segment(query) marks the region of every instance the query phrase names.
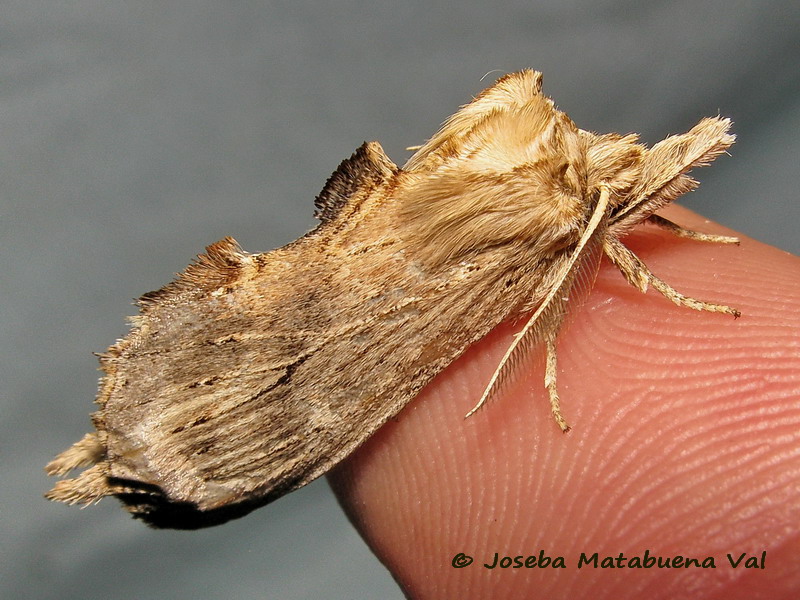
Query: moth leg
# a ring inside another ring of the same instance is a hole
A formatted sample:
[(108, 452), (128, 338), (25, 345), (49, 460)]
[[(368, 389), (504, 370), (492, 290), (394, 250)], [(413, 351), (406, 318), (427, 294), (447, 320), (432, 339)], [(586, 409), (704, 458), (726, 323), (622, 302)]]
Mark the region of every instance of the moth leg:
[(714, 235), (696, 231), (685, 228), (665, 218), (657, 215), (651, 215), (645, 220), (664, 229), (676, 236), (696, 241), (714, 243), (737, 244), (741, 243), (737, 237), (728, 236)]
[(555, 342), (555, 338), (552, 337), (547, 339), (546, 347), (545, 386), (548, 392), (551, 406), (551, 411), (556, 422), (562, 432), (567, 433), (570, 429), (560, 409), (560, 400), (557, 389), (557, 355)]
[(507, 380), (514, 369), (535, 344), (545, 340), (548, 346), (545, 384), (548, 391), (554, 416), (560, 428), (566, 432), (569, 428), (560, 412), (559, 399), (556, 388), (556, 357), (554, 340), (563, 319), (563, 303), (569, 296), (569, 290), (574, 280), (576, 266), (587, 251), (587, 245), (591, 248), (600, 243), (598, 234), (606, 232), (605, 225), (607, 221), (606, 210), (608, 206), (610, 194), (608, 187), (602, 185), (597, 204), (587, 225), (575, 248), (555, 278), (549, 291), (521, 331), (517, 334), (501, 360), (481, 398), (473, 409), (468, 412), (465, 419), (475, 413), (489, 398), (493, 397)]
[(669, 300), (677, 305), (704, 311), (729, 314), (737, 318), (742, 314), (737, 310), (729, 306), (701, 301), (684, 295), (650, 272), (646, 265), (631, 251), (618, 240), (613, 238), (607, 238), (604, 242), (604, 251), (611, 261), (618, 267), (629, 283), (644, 293), (649, 284)]

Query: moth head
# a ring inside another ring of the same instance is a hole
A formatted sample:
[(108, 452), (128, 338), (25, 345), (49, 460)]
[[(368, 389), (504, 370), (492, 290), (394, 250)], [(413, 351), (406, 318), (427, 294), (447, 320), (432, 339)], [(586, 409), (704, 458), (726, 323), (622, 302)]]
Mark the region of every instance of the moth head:
[(580, 133), (585, 150), (585, 174), (588, 190), (597, 189), (601, 186), (608, 186), (610, 193), (610, 203), (612, 207), (624, 202), (629, 192), (642, 175), (642, 160), (646, 150), (644, 146), (637, 143), (639, 137), (634, 134), (625, 135), (613, 134), (599, 135), (581, 130)]

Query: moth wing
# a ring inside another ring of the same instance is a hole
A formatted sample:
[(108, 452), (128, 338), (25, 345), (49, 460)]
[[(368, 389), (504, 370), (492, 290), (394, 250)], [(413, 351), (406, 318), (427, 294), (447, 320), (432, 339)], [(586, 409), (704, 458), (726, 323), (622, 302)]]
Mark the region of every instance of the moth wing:
[(245, 513), (315, 479), (353, 451), (389, 419), (396, 415), (436, 374), (522, 304), (541, 276), (533, 266), (509, 280), (503, 266), (508, 253), (501, 247), (486, 250), (474, 261), (458, 262), (431, 270), (408, 254), (397, 206), (404, 181), (374, 143), (355, 155), (330, 180), (319, 203), (323, 223), (315, 230), (292, 244), (266, 254), (248, 255), (230, 238), (213, 245), (171, 285), (144, 296), (131, 333), (102, 356), (103, 378), (98, 399), (100, 410), (93, 416), (96, 431), (55, 459), (47, 469), (57, 475), (79, 466), (93, 465), (77, 477), (58, 482), (48, 497), (68, 502), (93, 502), (106, 495), (117, 495), (135, 515), (158, 527), (193, 528), (216, 524)]
[[(96, 430), (52, 461), (46, 469), (52, 474), (64, 474), (75, 468), (91, 466), (76, 478), (59, 482), (47, 497), (68, 502), (93, 502), (106, 495), (117, 495), (136, 514), (155, 524), (173, 527), (205, 526), (243, 513), (313, 479), (326, 469), (338, 443), (339, 424), (359, 410), (326, 392), (346, 382), (325, 379), (326, 368), (347, 358), (326, 359), (324, 349), (337, 346), (330, 329), (335, 322), (356, 331), (366, 326), (356, 320), (358, 297), (348, 301), (320, 292), (320, 284), (343, 257), (332, 241), (340, 227), (397, 171), (377, 143), (364, 144), (335, 171), (316, 201), (322, 224), (314, 232), (284, 248), (260, 255), (246, 254), (230, 237), (213, 245), (174, 282), (139, 299), (141, 314), (132, 318), (132, 331), (100, 357), (104, 373), (97, 401), (101, 409), (92, 416)], [(308, 377), (296, 373), (307, 362), (314, 364)]]

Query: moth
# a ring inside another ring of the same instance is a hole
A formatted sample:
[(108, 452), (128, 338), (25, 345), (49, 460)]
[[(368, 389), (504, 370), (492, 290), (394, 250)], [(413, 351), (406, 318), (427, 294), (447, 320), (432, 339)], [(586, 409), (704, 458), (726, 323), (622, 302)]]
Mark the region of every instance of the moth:
[(157, 527), (193, 528), (216, 524), (244, 514), (314, 480), (336, 465), (406, 406), (433, 377), (503, 320), (525, 319), (472, 413), (498, 393), (533, 349), (542, 346), (546, 355), (545, 383), (556, 424), (566, 432), (556, 385), (556, 337), (567, 313), (590, 288), (604, 254), (640, 292), (651, 286), (679, 306), (738, 316), (736, 309), (685, 297), (653, 274), (621, 239), (643, 221), (699, 242), (735, 243), (737, 239), (690, 231), (653, 213), (698, 185), (686, 172), (711, 162), (734, 142), (728, 118), (704, 118), (686, 134), (670, 136), (649, 149), (637, 142), (637, 135), (597, 134), (580, 129), (543, 94), (541, 73), (528, 70), (504, 76), (462, 108), (399, 169), (376, 142), (365, 143), (334, 172), (315, 201), (319, 226), (299, 240), (265, 254), (248, 254), (230, 237), (213, 244), (171, 284), (140, 297), (130, 333), (99, 357), (102, 371), (92, 431), (46, 466), (47, 473), (60, 476), (78, 467), (89, 467), (76, 477), (59, 481), (46, 497), (68, 503), (92, 503), (106, 496), (117, 496), (132, 514)]

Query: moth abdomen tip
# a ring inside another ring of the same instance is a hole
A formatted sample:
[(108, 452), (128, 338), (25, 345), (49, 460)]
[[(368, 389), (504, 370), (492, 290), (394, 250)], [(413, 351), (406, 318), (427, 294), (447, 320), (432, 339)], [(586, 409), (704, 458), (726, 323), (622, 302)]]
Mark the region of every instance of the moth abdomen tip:
[(51, 462), (46, 465), (45, 470), (49, 475), (63, 475), (74, 469), (94, 465), (102, 460), (105, 455), (105, 448), (96, 433), (87, 433), (84, 437), (69, 448), (55, 457)]
[(104, 497), (113, 493), (108, 484), (106, 474), (108, 466), (105, 462), (100, 462), (85, 471), (75, 478), (63, 480), (56, 483), (52, 489), (45, 494), (46, 499), (72, 504), (92, 504)]

